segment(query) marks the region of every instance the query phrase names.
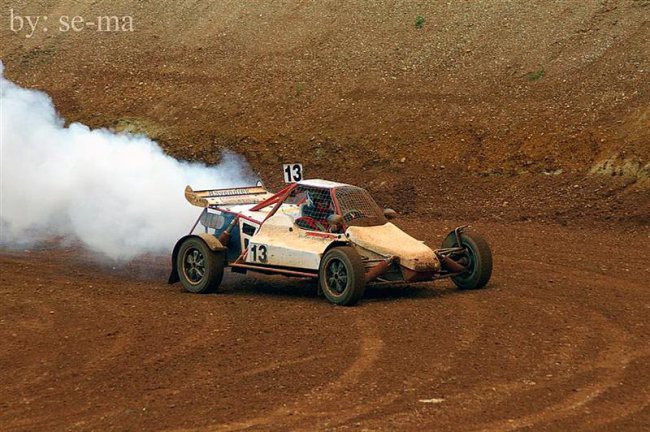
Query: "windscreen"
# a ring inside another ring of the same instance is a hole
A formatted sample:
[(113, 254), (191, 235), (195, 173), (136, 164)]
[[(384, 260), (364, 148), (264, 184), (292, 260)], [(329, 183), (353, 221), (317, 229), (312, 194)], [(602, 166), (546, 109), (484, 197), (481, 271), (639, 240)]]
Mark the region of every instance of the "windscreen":
[(381, 209), (366, 190), (352, 186), (344, 186), (336, 189), (336, 197), (341, 208), (341, 214), (348, 226), (373, 226), (382, 225), (387, 222)]

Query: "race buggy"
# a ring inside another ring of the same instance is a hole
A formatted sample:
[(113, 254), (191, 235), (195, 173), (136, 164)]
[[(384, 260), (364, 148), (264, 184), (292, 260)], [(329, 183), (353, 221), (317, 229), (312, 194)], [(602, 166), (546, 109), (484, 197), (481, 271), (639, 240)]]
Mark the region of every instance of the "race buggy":
[(380, 208), (364, 188), (322, 180), (302, 180), (290, 184), (275, 194), (268, 192), (262, 185), (240, 188), (194, 191), (188, 185), (184, 195), (191, 204), (204, 208), (189, 234), (179, 240), (173, 250), (170, 283), (180, 282), (187, 291), (194, 293), (214, 292), (220, 287), (226, 266), (236, 273), (254, 272), (317, 279), (320, 291), (331, 302), (338, 305), (353, 305), (361, 299), (367, 284), (430, 281), (449, 277), (460, 289), (477, 289), (486, 285), (492, 273), (492, 258), (490, 248), (483, 238), (460, 227), (449, 233), (439, 249), (434, 250), (402, 231), (389, 220), (397, 216), (394, 210)]

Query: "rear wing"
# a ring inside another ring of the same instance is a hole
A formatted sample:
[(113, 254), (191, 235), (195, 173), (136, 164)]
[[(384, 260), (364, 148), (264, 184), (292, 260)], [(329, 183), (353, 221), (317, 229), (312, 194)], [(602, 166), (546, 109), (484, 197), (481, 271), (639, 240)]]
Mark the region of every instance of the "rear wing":
[(185, 190), (185, 197), (190, 204), (200, 207), (252, 204), (257, 204), (269, 198), (273, 195), (262, 186), (257, 186), (221, 189), (195, 191), (188, 185)]

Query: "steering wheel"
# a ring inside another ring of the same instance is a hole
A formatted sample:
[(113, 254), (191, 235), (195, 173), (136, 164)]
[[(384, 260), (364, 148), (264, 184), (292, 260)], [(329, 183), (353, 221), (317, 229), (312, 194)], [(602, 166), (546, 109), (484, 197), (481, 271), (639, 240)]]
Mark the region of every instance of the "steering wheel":
[(352, 209), (347, 211), (343, 214), (343, 218), (346, 222), (347, 221), (362, 217), (364, 215), (363, 214), (360, 210), (356, 209)]

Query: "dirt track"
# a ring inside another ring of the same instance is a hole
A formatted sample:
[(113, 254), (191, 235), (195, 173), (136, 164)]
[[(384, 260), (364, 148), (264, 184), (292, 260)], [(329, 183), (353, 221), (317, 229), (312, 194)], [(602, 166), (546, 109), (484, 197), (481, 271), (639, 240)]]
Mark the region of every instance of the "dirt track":
[[(223, 294), (194, 297), (166, 284), (167, 259), (150, 258), (118, 268), (100, 267), (80, 249), (44, 249), (27, 252), (0, 252), (0, 431), (107, 430), (467, 430), (471, 431), (538, 430), (650, 430), (650, 263), (650, 79), (648, 0), (473, 2), (345, 2), (137, 1), (83, 2), (69, 0), (7, 1), (2, 4), (22, 15), (48, 16), (52, 24), (60, 16), (134, 15), (137, 27), (134, 33), (37, 31), (32, 39), (10, 30), (5, 14), (0, 29), (0, 56), (9, 80), (48, 92), (65, 121), (149, 134), (173, 157), (215, 164), (225, 148), (243, 155), (273, 190), (278, 188), (280, 163), (301, 161), (310, 176), (366, 186), (379, 202), (413, 218), (399, 222), (412, 233), (437, 246), (455, 218), (470, 221), (491, 241), (496, 257), (493, 281), (485, 291), (460, 292), (450, 283), (370, 288), (362, 305), (351, 309), (332, 307), (307, 282), (228, 275)], [(420, 13), (427, 19), (421, 30), (413, 24)]]
[[(311, 283), (274, 278), (229, 277), (222, 294), (197, 297), (165, 284), (166, 262), (157, 259), (123, 268), (97, 268), (74, 250), (0, 254), (0, 335), (4, 345), (0, 357), (0, 424), (3, 431), (102, 430), (478, 430), (648, 430), (650, 419), (649, 333), (650, 297), (648, 290), (650, 245), (648, 230), (641, 228), (622, 233), (596, 227), (577, 229), (529, 223), (476, 225), (492, 242), (496, 260), (494, 276), (489, 288), (474, 292), (459, 292), (449, 283), (368, 289), (365, 301), (357, 308), (338, 308), (315, 296)], [(400, 223), (432, 244), (439, 244), (441, 237), (426, 232), (415, 219)], [(443, 234), (453, 223), (436, 223), (432, 232)]]

